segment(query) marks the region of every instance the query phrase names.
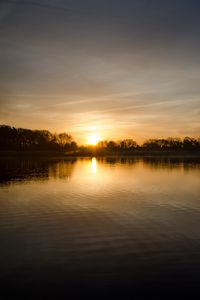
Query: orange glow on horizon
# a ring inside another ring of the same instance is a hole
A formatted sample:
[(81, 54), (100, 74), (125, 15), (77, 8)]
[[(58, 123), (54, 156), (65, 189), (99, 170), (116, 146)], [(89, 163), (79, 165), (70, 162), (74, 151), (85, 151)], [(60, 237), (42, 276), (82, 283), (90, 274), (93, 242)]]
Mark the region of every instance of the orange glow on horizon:
[(97, 145), (97, 144), (101, 139), (98, 135), (94, 134), (90, 135), (88, 138), (88, 142), (86, 142), (90, 145), (94, 145), (93, 146)]

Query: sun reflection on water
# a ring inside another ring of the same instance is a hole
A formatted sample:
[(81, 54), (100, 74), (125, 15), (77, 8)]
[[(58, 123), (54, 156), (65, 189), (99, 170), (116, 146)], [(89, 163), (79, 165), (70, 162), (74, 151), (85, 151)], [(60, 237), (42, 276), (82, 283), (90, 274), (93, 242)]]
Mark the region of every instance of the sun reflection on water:
[(95, 157), (93, 157), (91, 163), (91, 168), (92, 174), (96, 174), (97, 170), (97, 161)]

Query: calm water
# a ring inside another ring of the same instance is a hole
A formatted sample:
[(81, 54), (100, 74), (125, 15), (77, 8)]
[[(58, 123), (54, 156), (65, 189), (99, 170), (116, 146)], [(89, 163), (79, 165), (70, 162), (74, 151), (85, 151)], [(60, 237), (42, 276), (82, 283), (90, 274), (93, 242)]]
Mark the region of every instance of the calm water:
[(0, 277), (1, 287), (13, 291), (17, 289), (32, 291), (41, 296), (48, 290), (48, 294), (60, 292), (79, 291), (117, 292), (145, 289), (160, 289), (164, 290), (184, 288), (194, 290), (200, 286), (200, 162), (191, 160), (149, 159), (104, 159), (98, 160), (94, 159), (60, 160), (21, 160), (13, 159), (0, 161)]

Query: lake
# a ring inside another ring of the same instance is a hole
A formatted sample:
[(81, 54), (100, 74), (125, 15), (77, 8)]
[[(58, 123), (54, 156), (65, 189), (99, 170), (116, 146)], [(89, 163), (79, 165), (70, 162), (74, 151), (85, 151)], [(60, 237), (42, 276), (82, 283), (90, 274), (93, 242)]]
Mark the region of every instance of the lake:
[(106, 295), (113, 292), (119, 294), (158, 290), (165, 291), (176, 290), (199, 291), (200, 281), (200, 161), (196, 159), (158, 158), (119, 158), (35, 159), (0, 159), (0, 276), (1, 288), (8, 292), (29, 292), (28, 300), (33, 293), (37, 300), (45, 296), (91, 293)]

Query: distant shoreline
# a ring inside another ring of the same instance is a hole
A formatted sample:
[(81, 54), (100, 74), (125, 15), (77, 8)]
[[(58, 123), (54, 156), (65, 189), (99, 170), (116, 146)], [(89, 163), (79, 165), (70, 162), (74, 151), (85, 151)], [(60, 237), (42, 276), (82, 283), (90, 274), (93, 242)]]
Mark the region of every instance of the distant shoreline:
[(71, 152), (47, 151), (49, 150), (35, 151), (23, 151), (9, 150), (7, 151), (0, 151), (0, 158), (13, 157), (24, 158), (28, 157), (45, 158), (70, 158), (89, 158), (94, 157), (101, 158), (114, 157), (112, 158), (128, 157), (132, 158), (133, 157), (147, 157), (158, 158), (162, 157), (179, 158), (200, 158), (200, 152), (191, 152), (193, 153), (185, 152), (178, 152), (156, 151), (135, 151), (131, 153), (118, 152), (108, 153), (101, 153), (97, 151), (97, 152), (94, 151), (89, 153)]

